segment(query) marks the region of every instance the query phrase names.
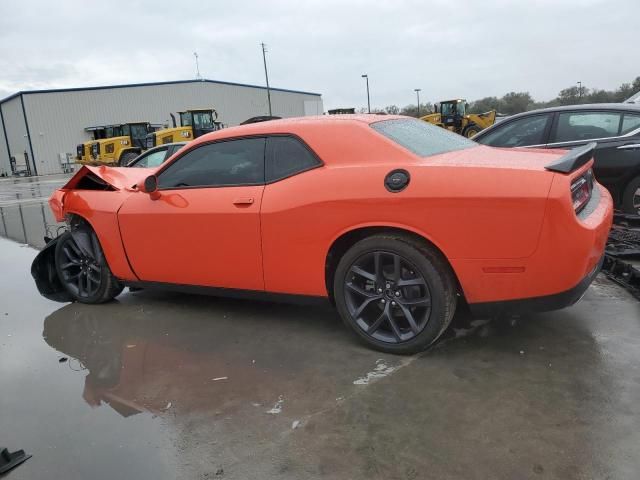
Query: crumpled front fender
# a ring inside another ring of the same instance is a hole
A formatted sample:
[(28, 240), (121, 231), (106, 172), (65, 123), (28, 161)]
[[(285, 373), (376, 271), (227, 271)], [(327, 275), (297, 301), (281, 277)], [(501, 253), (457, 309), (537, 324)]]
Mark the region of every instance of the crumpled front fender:
[(39, 292), (43, 296), (48, 299), (59, 302), (71, 302), (72, 298), (59, 279), (55, 264), (55, 250), (59, 237), (49, 241), (43, 249), (35, 258), (31, 267), (31, 273), (34, 279)]

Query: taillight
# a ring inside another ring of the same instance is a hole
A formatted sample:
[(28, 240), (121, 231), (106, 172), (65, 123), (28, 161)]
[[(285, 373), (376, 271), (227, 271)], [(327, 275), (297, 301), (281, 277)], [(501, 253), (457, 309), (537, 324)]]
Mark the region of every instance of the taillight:
[(578, 213), (584, 208), (591, 198), (594, 182), (593, 171), (590, 169), (579, 177), (573, 180), (571, 184), (571, 190), (573, 206), (576, 213)]

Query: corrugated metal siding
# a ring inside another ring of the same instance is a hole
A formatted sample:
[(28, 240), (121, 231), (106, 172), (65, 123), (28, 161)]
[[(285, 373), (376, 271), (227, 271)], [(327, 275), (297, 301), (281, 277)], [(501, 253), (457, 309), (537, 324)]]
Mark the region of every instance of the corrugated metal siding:
[[(11, 153), (16, 159), (19, 166), (24, 165), (24, 152), (27, 151), (31, 159), (31, 154), (29, 149), (26, 125), (24, 119), (20, 98), (19, 96), (2, 104), (2, 109), (9, 146)], [(8, 168), (9, 161), (7, 152), (6, 163)]]
[[(59, 153), (74, 153), (76, 145), (91, 138), (83, 129), (88, 126), (135, 121), (146, 121), (159, 124), (170, 124), (169, 113), (192, 108), (215, 108), (219, 114), (219, 120), (228, 125), (236, 125), (250, 117), (268, 114), (267, 95), (264, 89), (202, 82), (194, 83), (80, 91), (24, 94), (24, 101), (39, 175), (61, 172)], [(319, 102), (319, 109), (322, 110), (322, 101), (320, 96), (289, 92), (271, 91), (273, 114), (284, 117), (305, 116), (305, 102)], [(12, 103), (15, 99), (4, 104)]]

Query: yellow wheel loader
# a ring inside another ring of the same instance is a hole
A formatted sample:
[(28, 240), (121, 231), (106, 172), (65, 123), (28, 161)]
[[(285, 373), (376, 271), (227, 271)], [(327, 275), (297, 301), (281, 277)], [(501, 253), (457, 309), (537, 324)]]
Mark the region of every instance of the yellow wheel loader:
[(120, 125), (103, 125), (99, 126), (94, 126), (85, 128), (85, 131), (91, 133), (92, 139), (77, 145), (76, 150), (76, 163), (89, 164), (91, 161), (91, 146), (96, 140), (110, 138), (121, 135), (121, 129)]
[(173, 127), (159, 130), (148, 134), (145, 140), (145, 148), (150, 148), (164, 144), (178, 142), (190, 141), (203, 135), (224, 128), (223, 124), (217, 121), (218, 115), (215, 109), (194, 109), (180, 112), (180, 126), (177, 126), (175, 117), (171, 112)]
[(148, 122), (131, 122), (122, 124), (113, 128), (113, 136), (106, 138), (99, 139), (91, 143), (88, 164), (95, 164), (115, 166), (125, 166), (134, 158), (138, 156), (145, 148), (146, 136), (157, 128)]
[(420, 117), (422, 120), (447, 129), (469, 138), (471, 138), (485, 128), (489, 127), (495, 123), (496, 114), (495, 110), (480, 114), (471, 114), (466, 112), (467, 106), (466, 100), (462, 99), (454, 99), (440, 102), (439, 113), (437, 105), (435, 108), (437, 112)]

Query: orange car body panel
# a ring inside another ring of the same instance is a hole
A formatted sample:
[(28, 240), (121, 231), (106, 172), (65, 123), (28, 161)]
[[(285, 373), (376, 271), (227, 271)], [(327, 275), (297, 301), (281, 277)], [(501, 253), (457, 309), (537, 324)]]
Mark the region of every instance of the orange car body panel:
[[(574, 214), (570, 192), (571, 180), (589, 168), (591, 163), (566, 176), (543, 169), (564, 152), (527, 149), (502, 149), (480, 146), (427, 157), (418, 157), (370, 128), (370, 123), (398, 117), (348, 116), (342, 117), (279, 120), (225, 129), (197, 139), (158, 169), (129, 169), (102, 167), (77, 174), (74, 178), (92, 172), (114, 187), (116, 192), (74, 190), (74, 181), (53, 196), (50, 204), (57, 216), (73, 212), (86, 218), (97, 232), (114, 275), (122, 279), (255, 290), (326, 297), (325, 264), (331, 246), (341, 235), (362, 227), (393, 227), (413, 232), (434, 244), (448, 259), (470, 304), (552, 295), (572, 288), (595, 267), (602, 254), (612, 219), (612, 203), (608, 192), (599, 185), (600, 203), (584, 221)], [(322, 166), (264, 186), (176, 189), (161, 191), (157, 201), (132, 186), (201, 144), (227, 138), (270, 134), (296, 134), (322, 159)], [(412, 175), (409, 186), (400, 193), (390, 193), (382, 183), (389, 170), (404, 168)], [(252, 203), (235, 203), (250, 197)]]

